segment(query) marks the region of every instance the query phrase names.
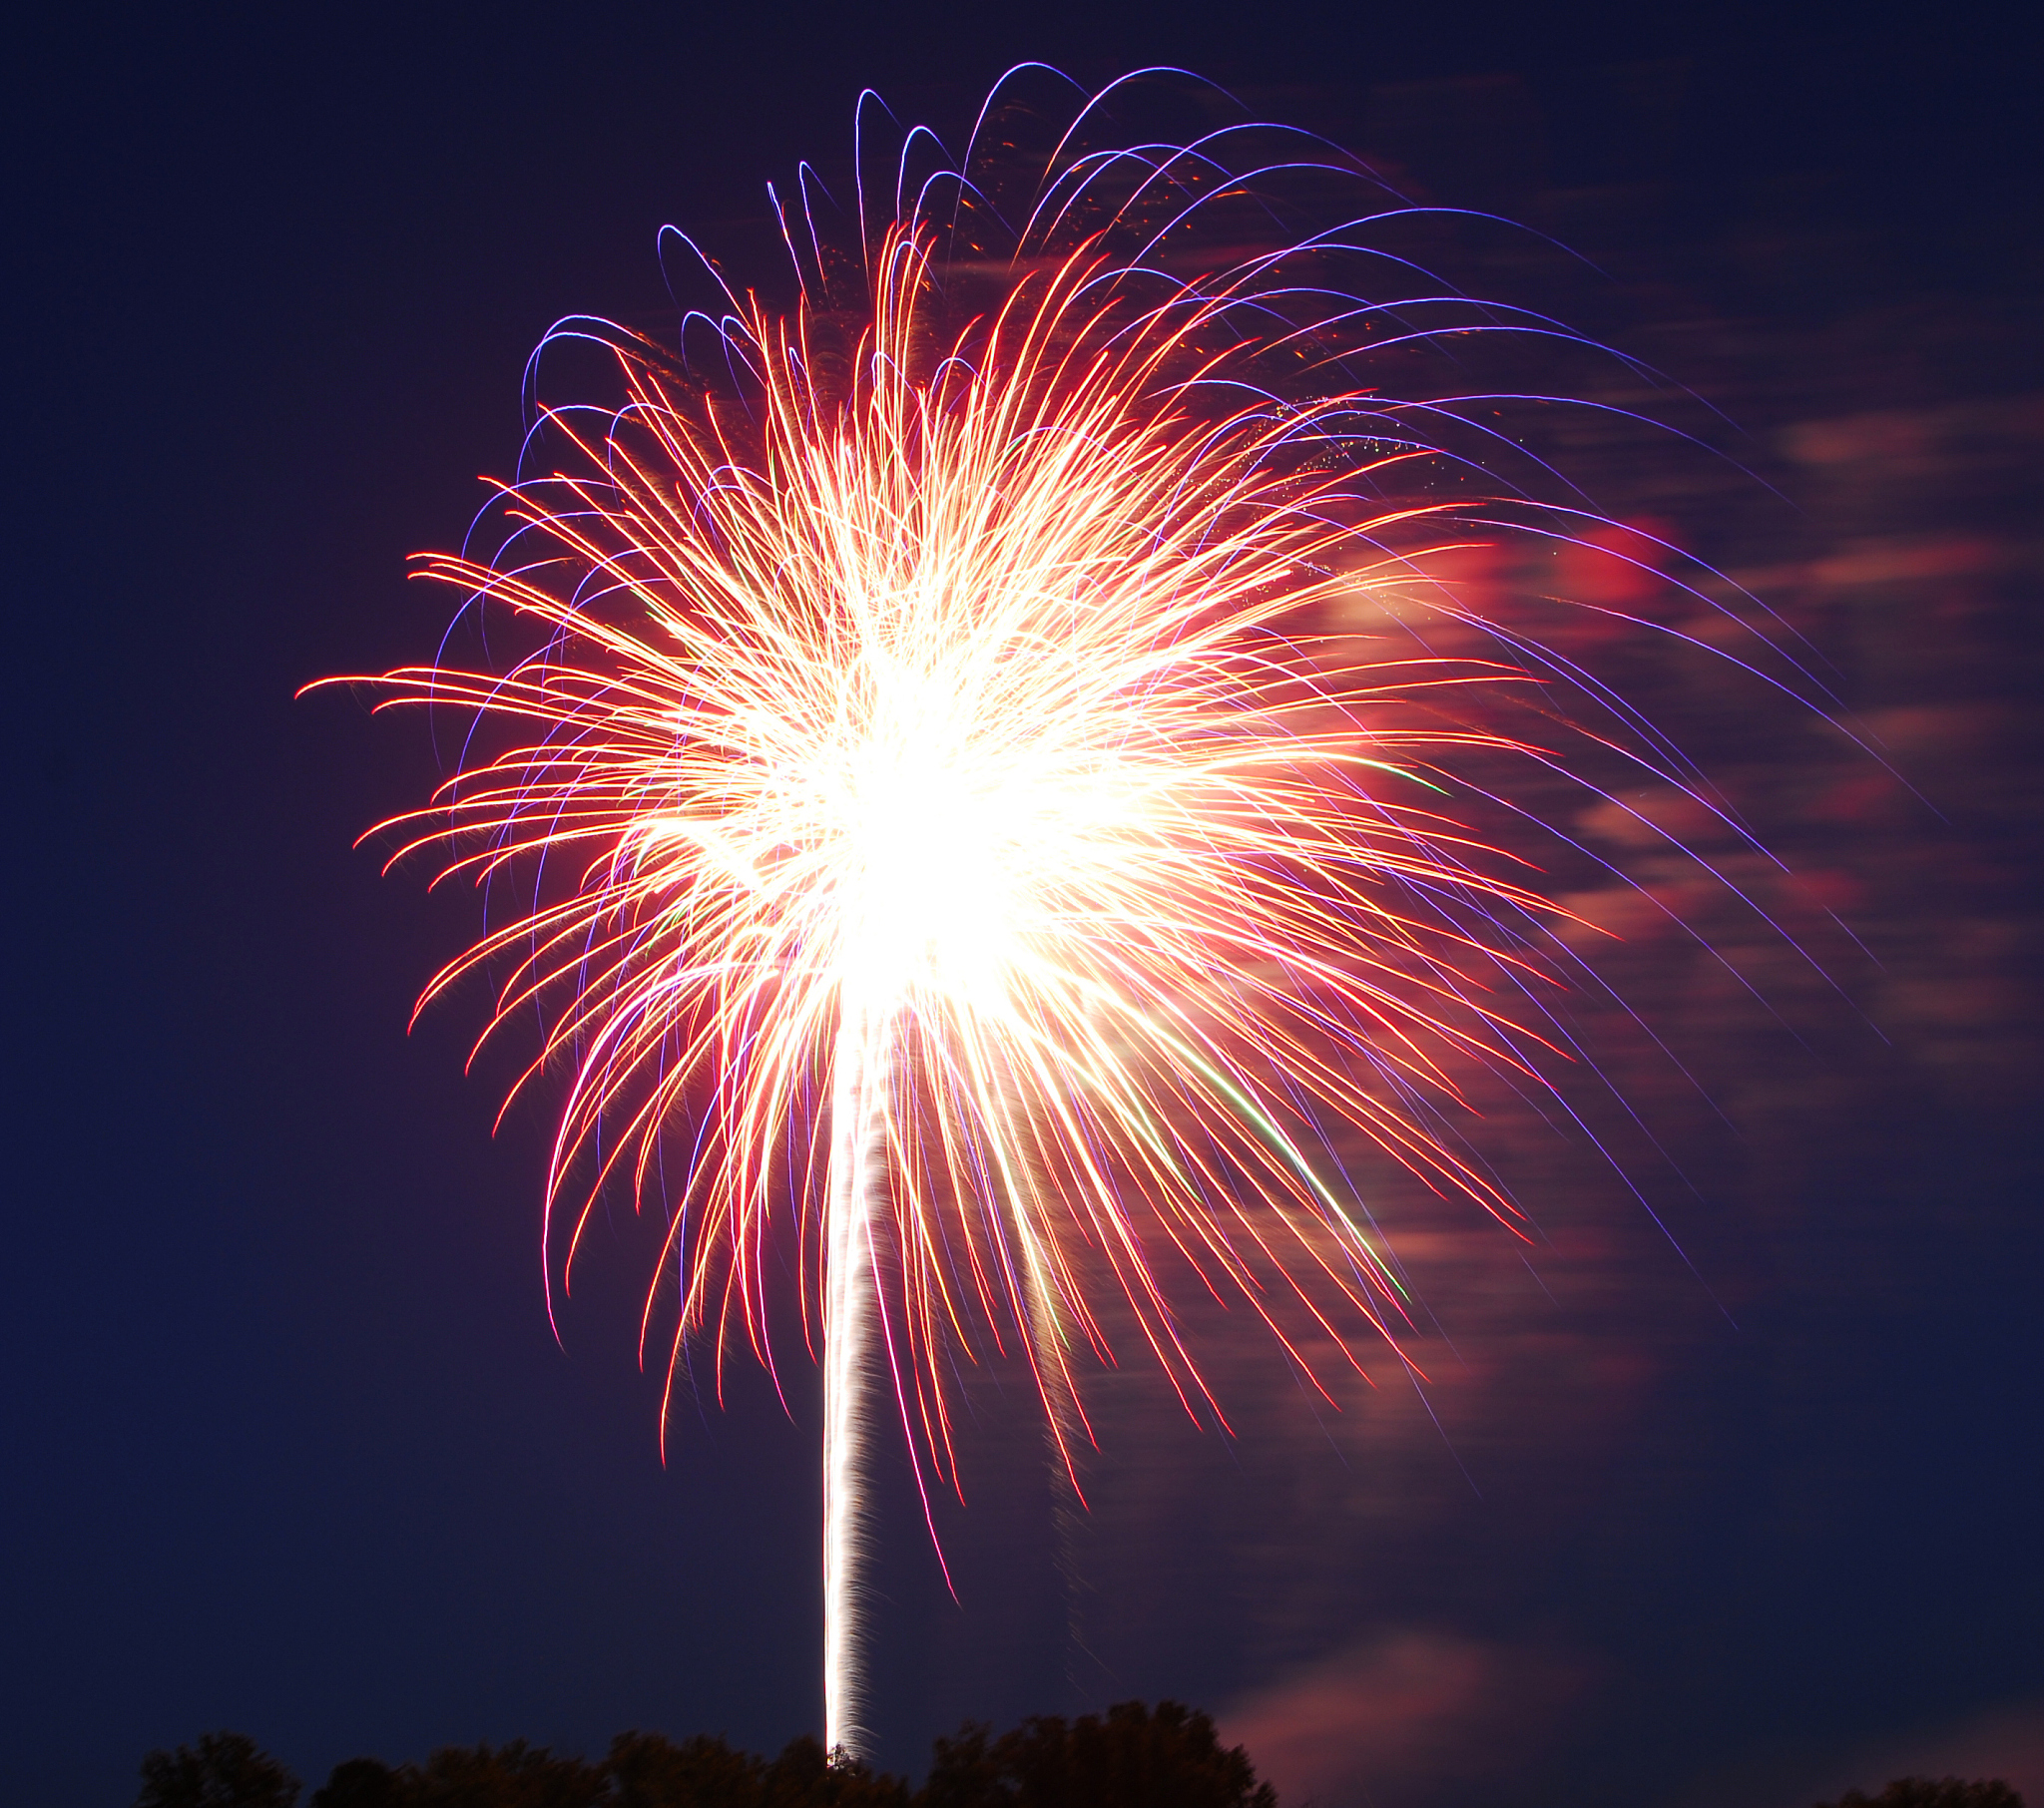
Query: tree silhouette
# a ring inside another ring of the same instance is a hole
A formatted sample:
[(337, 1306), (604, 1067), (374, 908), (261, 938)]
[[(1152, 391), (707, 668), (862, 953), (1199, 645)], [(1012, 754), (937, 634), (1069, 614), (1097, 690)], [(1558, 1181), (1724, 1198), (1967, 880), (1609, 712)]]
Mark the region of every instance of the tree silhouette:
[(766, 1764), (756, 1755), (733, 1748), (723, 1736), (700, 1735), (678, 1744), (660, 1735), (633, 1731), (616, 1736), (605, 1765), (611, 1780), (610, 1808), (727, 1808), (728, 1804), (757, 1804)]
[(390, 1767), (368, 1757), (340, 1764), (311, 1800), (311, 1808), (912, 1808), (910, 1791), (900, 1778), (877, 1775), (863, 1764), (828, 1760), (821, 1744), (810, 1736), (794, 1740), (771, 1762), (732, 1747), (723, 1737), (704, 1735), (677, 1744), (657, 1734), (634, 1731), (617, 1736), (603, 1762), (593, 1764), (524, 1745), (440, 1748), (421, 1766)]
[(916, 1799), (916, 1808), (1277, 1808), (1273, 1786), (1258, 1782), (1253, 1765), (1241, 1747), (1222, 1749), (1211, 1716), (1166, 1700), (1153, 1710), (1138, 1700), (1112, 1706), (1104, 1717), (1087, 1715), (1068, 1724), (1058, 1717), (1037, 1717), (995, 1740), (985, 1726), (969, 1725), (955, 1738), (937, 1740), (932, 1771)]
[(444, 1747), (434, 1751), (422, 1767), (405, 1766), (392, 1775), (401, 1808), (595, 1808), (604, 1801), (607, 1784), (604, 1768), (575, 1757), (561, 1757), (517, 1739), (503, 1746)]
[(379, 1760), (365, 1757), (346, 1761), (336, 1766), (323, 1787), (315, 1791), (310, 1799), (310, 1808), (399, 1808), (404, 1799), (401, 1793), (398, 1773)]
[(1815, 1808), (2024, 1808), (2021, 1795), (2001, 1779), (1978, 1779), (1905, 1777), (1891, 1780), (1878, 1796), (1870, 1797), (1857, 1790), (1848, 1791), (1836, 1804), (1817, 1804)]
[(840, 1757), (833, 1764), (818, 1739), (806, 1735), (791, 1741), (765, 1771), (759, 1808), (910, 1808), (910, 1794), (904, 1780), (872, 1771), (865, 1763)]
[(196, 1746), (179, 1746), (175, 1751), (153, 1750), (141, 1762), (142, 1787), (135, 1808), (294, 1808), (300, 1788), (299, 1780), (243, 1734), (223, 1731), (202, 1735)]
[[(343, 1761), (311, 1797), (310, 1808), (1277, 1808), (1277, 1798), (1240, 1747), (1223, 1749), (1210, 1716), (1173, 1703), (1128, 1702), (1073, 1721), (1039, 1716), (996, 1738), (989, 1727), (968, 1723), (955, 1737), (936, 1740), (932, 1771), (921, 1788), (841, 1756), (833, 1761), (814, 1737), (798, 1737), (770, 1761), (734, 1747), (722, 1736), (701, 1735), (679, 1743), (643, 1730), (620, 1733), (600, 1762), (556, 1754), (524, 1743), (440, 1747), (422, 1763), (393, 1767), (369, 1756)], [(215, 1733), (176, 1753), (152, 1752), (143, 1764), (144, 1789), (136, 1808), (294, 1808), (298, 1781), (242, 1734)], [(1911, 1784), (1895, 1784), (1875, 1805), (1853, 1796), (1838, 1808), (2023, 1808), (2005, 1785)], [(1897, 1796), (1905, 1786), (1932, 1793)]]

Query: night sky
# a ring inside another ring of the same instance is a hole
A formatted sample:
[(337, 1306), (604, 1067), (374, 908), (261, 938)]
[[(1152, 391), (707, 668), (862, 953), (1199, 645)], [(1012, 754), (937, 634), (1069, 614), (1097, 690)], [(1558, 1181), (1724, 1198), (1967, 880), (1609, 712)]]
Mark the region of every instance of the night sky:
[[(517, 449), (522, 362), (552, 320), (582, 310), (672, 331), (654, 233), (671, 221), (773, 280), (764, 183), (842, 161), (860, 87), (953, 134), (1004, 67), (1039, 57), (1095, 83), (1144, 63), (1184, 64), (1373, 157), (1417, 194), (1521, 218), (1585, 250), (1606, 274), (1569, 291), (1586, 326), (1698, 390), (1739, 426), (1741, 463), (1638, 467), (1592, 440), (1577, 455), (1612, 514), (1660, 520), (1807, 633), (1899, 779), (1789, 704), (1642, 667), (1637, 685), (1865, 946), (1804, 926), (1835, 988), (1778, 948), (1742, 949), (1765, 1006), (1644, 920), (1596, 959), (1697, 1081), (1687, 1086), (1623, 1018), (1605, 1043), (1669, 1158), (1638, 1152), (1639, 1201), (1590, 1150), (1490, 1099), (1476, 1135), (1542, 1227), (1538, 1249), (1386, 1181), (1381, 1208), (1426, 1297), (1433, 1414), (1393, 1387), (1319, 1418), (1259, 1341), (1209, 1327), (1243, 1436), (1197, 1431), (1138, 1363), (1102, 1381), (1090, 1517), (1060, 1511), (1021, 1376), (978, 1391), (964, 1452), (971, 1507), (941, 1517), (961, 1599), (945, 1596), (903, 1474), (883, 1472), (874, 1709), (883, 1764), (911, 1771), (955, 1724), (1171, 1695), (1211, 1709), (1295, 1805), (1788, 1808), (1909, 1770), (2004, 1775), (2044, 1801), (2036, 905), (2039, 348), (2034, 62), (1987, 8), (1943, 7), (1876, 24), (1860, 9), (1130, 5), (988, 11), (800, 7), (266, 11), (240, 24), (57, 8), (10, 36), (11, 663), (17, 749), (0, 1618), (9, 1802), (119, 1806), (148, 1748), (243, 1729), (316, 1785), (338, 1759), (518, 1737), (594, 1754), (621, 1728), (722, 1732), (757, 1750), (818, 1728), (816, 1396), (738, 1373), (725, 1411), (684, 1403), (666, 1466), (632, 1343), (649, 1238), (623, 1211), (602, 1227), (556, 1343), (540, 1293), (541, 1105), (491, 1134), (495, 1081), (462, 1077), (475, 997), (404, 1028), (417, 988), (476, 926), (474, 896), (390, 877), (352, 839), (437, 776), (424, 733), (302, 682), (431, 656), (447, 605), (402, 575), (408, 552), (452, 545)], [(1606, 821), (1610, 857), (1652, 861)]]

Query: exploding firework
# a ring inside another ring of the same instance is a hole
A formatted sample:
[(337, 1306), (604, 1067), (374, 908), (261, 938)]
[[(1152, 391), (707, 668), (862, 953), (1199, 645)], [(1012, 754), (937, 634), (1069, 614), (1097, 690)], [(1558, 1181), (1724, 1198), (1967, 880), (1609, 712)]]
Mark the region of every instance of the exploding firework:
[[(521, 902), (430, 982), (421, 1006), (486, 967), (500, 990), (485, 1038), (542, 1027), (514, 1095), (554, 1074), (566, 1085), (545, 1184), (550, 1244), (569, 1268), (600, 1196), (616, 1185), (667, 1214), (667, 1245), (641, 1331), (665, 1340), (670, 1395), (692, 1343), (773, 1362), (790, 1308), (822, 1364), (826, 1741), (858, 1750), (862, 1445), (891, 1417), (923, 1488), (955, 1481), (956, 1374), (1002, 1354), (1027, 1364), (1075, 1489), (1087, 1363), (1112, 1358), (1107, 1298), (1192, 1412), (1225, 1420), (1172, 1301), (1186, 1286), (1247, 1304), (1313, 1387), (1324, 1363), (1405, 1362), (1406, 1295), (1337, 1154), (1357, 1134), (1423, 1181), (1515, 1223), (1512, 1202), (1440, 1126), (1472, 1063), (1542, 1086), (1554, 906), (1472, 820), (1471, 761), (1551, 774), (1566, 731), (1682, 783), (1680, 762), (1614, 698), (1479, 611), (1448, 582), (1457, 550), (1512, 534), (1573, 538), (1585, 517), (1530, 490), (1500, 396), (1413, 386), (1412, 371), (1446, 342), (1561, 330), (1433, 291), (1369, 234), (1411, 215), (1393, 201), (1301, 235), (1293, 218), (1371, 180), (1322, 148), (1229, 125), (1169, 146), (1112, 137), (1113, 89), (1046, 134), (1009, 84), (954, 165), (916, 132), (879, 183), (861, 146), (855, 217), (833, 230), (811, 178), (779, 217), (801, 284), (785, 308), (726, 288), (674, 346), (588, 321), (556, 329), (610, 348), (623, 398), (599, 410), (539, 406), (527, 475), (499, 492), (506, 533), (493, 557), (427, 556), (421, 570), (526, 634), (508, 661), (407, 667), (367, 680), (383, 702), (462, 712), (464, 755), (428, 809), (397, 820), (400, 843)], [(1557, 686), (1602, 712), (1565, 731)], [(1426, 622), (1464, 631), (1453, 652), (1429, 644)], [(775, 1293), (789, 1251), (801, 1297)]]

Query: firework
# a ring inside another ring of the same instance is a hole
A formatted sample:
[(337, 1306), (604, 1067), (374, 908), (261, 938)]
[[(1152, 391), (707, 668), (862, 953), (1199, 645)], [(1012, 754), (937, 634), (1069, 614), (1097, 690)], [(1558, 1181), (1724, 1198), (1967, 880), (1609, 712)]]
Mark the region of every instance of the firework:
[[(667, 1213), (668, 1243), (641, 1330), (665, 1338), (670, 1394), (691, 1343), (775, 1363), (779, 1251), (798, 1254), (796, 1315), (823, 1369), (826, 1741), (857, 1751), (861, 1450), (882, 1415), (897, 1421), (923, 1488), (957, 1480), (952, 1430), (959, 1367), (1006, 1354), (1030, 1366), (1063, 1465), (1088, 1438), (1081, 1372), (1111, 1352), (1107, 1297), (1191, 1411), (1226, 1422), (1171, 1302), (1184, 1286), (1247, 1303), (1314, 1387), (1323, 1362), (1403, 1361), (1404, 1291), (1333, 1151), (1353, 1131), (1426, 1182), (1514, 1222), (1514, 1206), (1437, 1127), (1471, 1062), (1539, 1080), (1542, 896), (1468, 822), (1454, 775), (1472, 757), (1552, 763), (1552, 749), (1498, 726), (1497, 698), (1535, 685), (1531, 652), (1494, 621), (1482, 660), (1342, 626), (1473, 620), (1444, 578), (1456, 549), (1512, 531), (1570, 535), (1573, 514), (1518, 492), (1498, 471), (1521, 454), (1468, 394), (1389, 395), (1386, 383), (1444, 335), (1552, 329), (1408, 286), (1368, 303), (1357, 270), (1406, 269), (1349, 226), (1299, 238), (1285, 230), (1304, 191), (1368, 179), (1320, 152), (1265, 158), (1245, 128), (1162, 149), (1110, 141), (1099, 99), (1030, 148), (1031, 111), (1000, 90), (955, 168), (910, 134), (884, 207), (862, 152), (855, 221), (833, 234), (808, 182), (782, 220), (801, 287), (784, 309), (728, 288), (673, 349), (616, 328), (564, 327), (611, 348), (623, 399), (599, 411), (539, 407), (533, 472), (500, 490), (508, 532), (492, 558), (427, 556), (422, 573), (527, 631), (519, 654), (469, 671), (448, 660), (374, 677), (382, 702), (464, 712), (464, 755), (427, 810), (398, 819), (399, 843), (520, 902), (429, 984), (421, 1007), (485, 967), (499, 990), (486, 1037), (542, 1026), (514, 1096), (549, 1075), (566, 1086), (545, 1183), (549, 1241), (569, 1268), (599, 1196), (615, 1185)], [(1627, 755), (1681, 776), (1645, 734)]]

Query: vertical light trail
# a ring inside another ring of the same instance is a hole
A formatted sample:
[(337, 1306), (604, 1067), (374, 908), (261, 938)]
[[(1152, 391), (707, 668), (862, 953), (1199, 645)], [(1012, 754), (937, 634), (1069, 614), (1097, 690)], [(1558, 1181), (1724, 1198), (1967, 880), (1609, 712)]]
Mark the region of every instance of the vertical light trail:
[(887, 1061), (883, 1017), (848, 999), (843, 1011), (834, 1050), (830, 1147), (824, 1212), (823, 1401), (822, 1471), (823, 1686), (826, 1750), (860, 1756), (865, 1750), (863, 1670), (866, 1404), (870, 1392), (877, 1297), (873, 1225), (876, 1208), (885, 1209)]

